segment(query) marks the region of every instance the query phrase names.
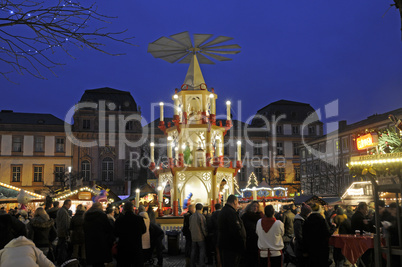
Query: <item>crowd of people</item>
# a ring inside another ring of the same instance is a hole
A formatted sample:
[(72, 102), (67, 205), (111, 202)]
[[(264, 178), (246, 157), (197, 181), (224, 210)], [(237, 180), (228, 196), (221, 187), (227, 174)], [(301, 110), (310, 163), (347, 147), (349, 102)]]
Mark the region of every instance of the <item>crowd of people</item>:
[[(347, 261), (339, 248), (330, 248), (329, 239), (334, 233), (343, 234), (367, 234), (375, 232), (375, 217), (374, 207), (362, 202), (354, 210), (349, 206), (324, 206), (316, 202), (304, 203), (300, 206), (285, 205), (276, 211), (272, 205), (261, 207), (257, 201), (250, 202), (244, 209), (239, 209), (238, 197), (230, 194), (223, 208), (220, 203), (215, 205), (215, 211), (210, 215), (209, 209), (201, 204), (189, 205), (188, 210), (184, 215), (182, 232), (186, 240), (185, 250), (186, 266), (203, 266), (207, 265), (220, 267), (253, 266), (283, 266), (284, 262), (291, 262), (299, 267), (325, 267), (335, 263), (335, 267), (347, 265)], [(152, 263), (153, 254), (156, 254), (158, 267), (163, 265), (163, 244), (164, 232), (155, 220), (155, 214), (152, 208), (141, 206), (135, 210), (132, 202), (125, 203), (121, 209), (108, 205), (105, 210), (101, 203), (95, 202), (88, 210), (82, 205), (77, 206), (73, 216), (70, 200), (65, 200), (60, 208), (58, 202), (54, 202), (51, 208), (38, 207), (32, 215), (24, 210), (12, 210), (7, 213), (4, 209), (0, 209), (0, 266), (109, 266), (141, 266)], [(398, 245), (396, 218), (398, 206), (395, 202), (386, 207), (384, 202), (380, 200), (378, 214), (384, 234), (389, 236), (391, 245)], [(367, 266), (374, 266), (374, 250), (368, 249), (360, 259)], [(392, 258), (392, 266), (400, 266), (399, 257)]]
[[(215, 204), (215, 211), (211, 214), (200, 204), (190, 205), (188, 211), (184, 216), (183, 233), (186, 239), (185, 254), (187, 267), (210, 265), (220, 267), (245, 266), (249, 267), (262, 266), (281, 267), (285, 263), (290, 262), (299, 267), (324, 267), (333, 264), (337, 267), (344, 266), (351, 266), (343, 255), (340, 248), (330, 248), (329, 241), (332, 234), (366, 234), (375, 233), (374, 202), (370, 207), (362, 201), (354, 210), (352, 206), (345, 207), (324, 205), (316, 202), (304, 203), (300, 206), (290, 205), (281, 206), (276, 212), (272, 205), (265, 206), (262, 213), (259, 203), (255, 201), (251, 202), (243, 209), (239, 209), (239, 204), (236, 196), (230, 195), (223, 209), (220, 204)], [(396, 216), (397, 204), (392, 202), (387, 208), (384, 202), (380, 200), (378, 213), (384, 233), (390, 236), (392, 245), (398, 245), (397, 234)], [(365, 266), (374, 266), (374, 249), (368, 249), (361, 258), (361, 263)], [(392, 266), (401, 266), (397, 255), (392, 261)]]
[(155, 221), (155, 215), (151, 207), (147, 209), (141, 205), (135, 212), (132, 201), (125, 203), (121, 213), (119, 208), (108, 205), (105, 210), (101, 203), (95, 202), (88, 210), (82, 205), (78, 205), (73, 216), (71, 209), (71, 200), (66, 199), (60, 208), (57, 201), (53, 203), (53, 207), (46, 209), (39, 206), (31, 217), (25, 210), (12, 210), (7, 213), (3, 208), (0, 212), (0, 266), (4, 267), (25, 266), (38, 266), (42, 267), (59, 266), (114, 266), (114, 262), (119, 266), (143, 266), (148, 261), (152, 260), (152, 254), (155, 249), (159, 266), (163, 265), (162, 253), (163, 249), (162, 241), (165, 233)]

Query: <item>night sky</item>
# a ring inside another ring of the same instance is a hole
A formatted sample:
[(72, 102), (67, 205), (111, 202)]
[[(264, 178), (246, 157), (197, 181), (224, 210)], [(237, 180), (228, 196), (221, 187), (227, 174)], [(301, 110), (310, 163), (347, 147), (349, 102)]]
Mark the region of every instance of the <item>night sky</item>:
[[(402, 60), (401, 23), (399, 12), (393, 7), (382, 17), (393, 1), (389, 0), (382, 1), (344, 0), (334, 2), (306, 0), (302, 1), (244, 0), (194, 1), (126, 0), (122, 1), (98, 1), (99, 12), (116, 17), (109, 26), (112, 31), (129, 29), (125, 36), (134, 36), (133, 42), (137, 47), (107, 42), (106, 49), (112, 52), (126, 53), (126, 55), (115, 57), (87, 49), (69, 48), (75, 59), (71, 59), (60, 50), (52, 56), (66, 65), (54, 69), (59, 77), (55, 77), (49, 72), (42, 72), (49, 80), (41, 80), (28, 75), (13, 74), (9, 77), (18, 84), (11, 83), (1, 77), (0, 109), (9, 109), (19, 112), (51, 113), (62, 119), (72, 105), (78, 102), (84, 90), (102, 87), (110, 87), (131, 92), (137, 104), (141, 106), (144, 119), (149, 122), (151, 102), (170, 101), (175, 88), (180, 87), (183, 82), (188, 65), (166, 62), (147, 53), (147, 45), (162, 36), (167, 36), (185, 31), (192, 33), (206, 33), (234, 37), (226, 44), (239, 44), (242, 48), (240, 54), (230, 56), (233, 61), (201, 66), (207, 87), (213, 87), (218, 95), (217, 112), (225, 113), (225, 100), (242, 101), (242, 119), (245, 120), (259, 109), (272, 102), (282, 99), (309, 103), (315, 108), (322, 108), (328, 103), (338, 99), (340, 115), (333, 120), (347, 119), (349, 123), (363, 119), (372, 114), (385, 112), (402, 107)], [(233, 114), (239, 114), (235, 104)], [(0, 69), (5, 67), (1, 62)]]

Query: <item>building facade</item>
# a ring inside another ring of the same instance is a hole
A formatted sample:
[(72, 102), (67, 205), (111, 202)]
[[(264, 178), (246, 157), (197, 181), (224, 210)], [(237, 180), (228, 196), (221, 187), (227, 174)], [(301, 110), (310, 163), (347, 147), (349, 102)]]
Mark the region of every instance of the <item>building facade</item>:
[(7, 184), (40, 194), (46, 193), (50, 188), (61, 186), (68, 173), (68, 167), (72, 166), (72, 146), (65, 134), (64, 127), (64, 121), (50, 114), (20, 113), (14, 112), (10, 110), (2, 110), (0, 113), (0, 181)]
[(381, 114), (375, 114), (361, 121), (348, 125), (346, 121), (340, 121), (338, 130), (322, 136), (311, 141), (304, 147), (300, 147), (301, 161), (301, 189), (304, 194), (329, 195), (337, 195), (341, 196), (350, 185), (357, 180), (349, 174), (349, 170), (346, 165), (352, 156), (367, 155), (368, 150), (357, 150), (356, 140), (359, 134), (363, 134), (372, 130), (379, 131), (386, 129), (390, 127), (395, 127), (393, 123), (387, 118), (391, 114), (397, 117), (402, 117), (402, 108)]
[(142, 139), (141, 114), (140, 109), (132, 96), (129, 92), (105, 87), (91, 90), (86, 90), (82, 96), (79, 102), (73, 117), (74, 121), (72, 128), (73, 135), (76, 141), (73, 144), (73, 171), (76, 178), (81, 180), (84, 185), (96, 183), (112, 189), (112, 191), (118, 194), (130, 194), (132, 187), (136, 188), (140, 185), (139, 176), (140, 167), (137, 159), (141, 158), (141, 150), (139, 144)]

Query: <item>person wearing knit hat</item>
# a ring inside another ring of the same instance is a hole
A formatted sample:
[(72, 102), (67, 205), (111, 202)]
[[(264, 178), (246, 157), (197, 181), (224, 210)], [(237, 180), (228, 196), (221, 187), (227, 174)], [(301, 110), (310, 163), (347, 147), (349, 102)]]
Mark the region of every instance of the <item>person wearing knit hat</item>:
[(321, 206), (317, 203), (311, 205), (312, 212), (306, 219), (302, 228), (302, 233), (303, 241), (302, 252), (307, 255), (307, 265), (305, 266), (316, 267), (329, 266), (329, 239), (335, 230), (334, 226), (329, 227), (327, 222), (322, 214), (323, 210)]
[(306, 260), (307, 259), (303, 257), (302, 244), (303, 239), (302, 230), (305, 221), (310, 214), (311, 212), (311, 208), (308, 204), (302, 203), (301, 210), (300, 214), (297, 214), (294, 219), (294, 226), (295, 248), (295, 253), (298, 260), (298, 264), (297, 265), (298, 267), (302, 267), (307, 266)]

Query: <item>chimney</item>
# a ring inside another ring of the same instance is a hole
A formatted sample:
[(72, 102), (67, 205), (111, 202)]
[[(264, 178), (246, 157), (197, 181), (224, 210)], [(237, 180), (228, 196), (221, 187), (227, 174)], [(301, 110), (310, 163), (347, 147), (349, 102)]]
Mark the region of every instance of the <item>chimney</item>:
[(345, 129), (347, 125), (347, 121), (346, 120), (342, 120), (338, 122), (338, 131), (341, 131)]

